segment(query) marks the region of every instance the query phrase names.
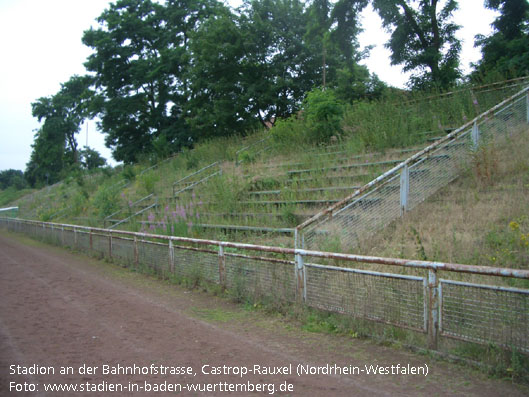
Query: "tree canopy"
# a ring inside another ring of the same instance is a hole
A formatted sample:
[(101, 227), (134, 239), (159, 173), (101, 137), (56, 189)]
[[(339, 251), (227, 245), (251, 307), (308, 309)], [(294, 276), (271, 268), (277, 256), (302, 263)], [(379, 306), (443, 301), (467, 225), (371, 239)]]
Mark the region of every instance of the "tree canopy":
[(84, 119), (88, 116), (92, 95), (90, 88), (92, 84), (92, 76), (75, 76), (70, 78), (68, 82), (62, 84), (58, 93), (49, 97), (41, 97), (32, 103), (32, 114), (43, 124), (36, 132), (30, 159), (25, 172), (26, 178), (31, 185), (46, 183), (53, 183), (59, 180), (62, 173), (79, 160), (76, 136)]
[(0, 171), (0, 190), (8, 189), (8, 188), (12, 187), (17, 190), (25, 188), (27, 184), (26, 179), (25, 181), (23, 171), (11, 169)]
[[(165, 156), (202, 139), (235, 134), (243, 135), (259, 126), (269, 127), (299, 111), (308, 95), (321, 88), (333, 90), (332, 99), (346, 103), (381, 95), (385, 85), (360, 62), (369, 49), (361, 49), (357, 39), (361, 29), (359, 14), (371, 2), (392, 37), (386, 45), (391, 51), (391, 63), (404, 65), (404, 70), (414, 72), (409, 83), (412, 88), (448, 89), (462, 76), (459, 67), (460, 42), (455, 35), (459, 28), (451, 19), (458, 6), (457, 0), (326, 0), (247, 0), (235, 11), (218, 0), (116, 0), (97, 18), (98, 26), (85, 31), (82, 42), (93, 51), (84, 63), (89, 75), (72, 77), (55, 95), (37, 99), (33, 104), (33, 113), (43, 124), (36, 134), (27, 174), (30, 182), (55, 181), (65, 168), (96, 156), (90, 152), (79, 153), (75, 137), (84, 118), (99, 117), (98, 127), (116, 160), (131, 164), (143, 158), (153, 159)], [(492, 64), (505, 65), (506, 69), (527, 70), (527, 1), (486, 0), (487, 6), (502, 11), (494, 25), (497, 31), (493, 36), (478, 38), (484, 54), (478, 70), (488, 70)]]
[(452, 15), (459, 5), (456, 0), (447, 0), (442, 8), (438, 0), (373, 0), (373, 5), (381, 17), (385, 27), (392, 30), (391, 39), (386, 45), (392, 52), (391, 63), (395, 65), (403, 63), (405, 71), (411, 71), (415, 73), (410, 80), (410, 86), (418, 88), (426, 88), (430, 87), (445, 89), (451, 86), (461, 75), (459, 68), (459, 55), (462, 45), (455, 35), (459, 27), (451, 21)]
[(481, 48), (482, 54), (482, 58), (475, 66), (474, 78), (491, 72), (495, 72), (507, 77), (517, 77), (529, 74), (529, 3), (525, 0), (486, 0), (485, 5), (489, 8), (500, 12), (500, 14), (492, 24), (495, 30), (493, 34), (486, 36), (480, 35), (476, 36), (476, 46)]
[(156, 152), (162, 142), (174, 151), (199, 139), (244, 133), (259, 125), (270, 126), (279, 118), (284, 118), (297, 111), (306, 94), (315, 86), (342, 87), (343, 99), (354, 100), (373, 90), (372, 81), (379, 81), (357, 62), (361, 59), (356, 38), (359, 31), (358, 16), (368, 0), (341, 0), (334, 5), (326, 0), (315, 0), (308, 5), (298, 0), (248, 0), (237, 10), (231, 10), (218, 0), (171, 0), (161, 4), (148, 0), (118, 0), (98, 17), (99, 27), (85, 31), (83, 42), (94, 50), (84, 66), (94, 75), (95, 93), (91, 110), (101, 118), (99, 127), (106, 135), (106, 143), (113, 151), (113, 156), (118, 160), (133, 162), (146, 153)]

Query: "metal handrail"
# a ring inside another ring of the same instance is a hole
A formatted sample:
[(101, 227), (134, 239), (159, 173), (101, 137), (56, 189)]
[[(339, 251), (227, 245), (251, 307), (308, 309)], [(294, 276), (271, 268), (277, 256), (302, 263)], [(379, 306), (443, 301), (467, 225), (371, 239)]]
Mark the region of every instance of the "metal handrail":
[(112, 229), (116, 227), (121, 224), (128, 222), (130, 219), (143, 213), (152, 208), (156, 207), (158, 204), (156, 201), (155, 203), (145, 208), (118, 222), (111, 226), (109, 226), (109, 229)]
[[(154, 193), (152, 193), (140, 199), (130, 205), (130, 207), (133, 207), (141, 202), (142, 202), (148, 199), (153, 196), (154, 196)], [(122, 210), (124, 209), (119, 209), (119, 210), (115, 212), (104, 218), (104, 221), (106, 221), (110, 219), (116, 215), (124, 211)]]
[(207, 176), (195, 182), (190, 185), (183, 188), (176, 192), (173, 192), (173, 197), (174, 197), (183, 192), (189, 190), (213, 177), (217, 175), (221, 175), (222, 174), (222, 170), (219, 170), (214, 173)]
[[(235, 153), (235, 165), (237, 166), (239, 163), (239, 154), (246, 150), (270, 139), (270, 137), (268, 136), (264, 138), (255, 142), (240, 149)], [(265, 148), (261, 150), (257, 153), (263, 152), (262, 151), (267, 149), (269, 148)]]
[(295, 248), (290, 248), (213, 240), (201, 239), (187, 237), (171, 236), (128, 231), (97, 228), (85, 226), (28, 220), (13, 218), (0, 218), (8, 222), (17, 222), (61, 228), (68, 228), (90, 232), (98, 232), (105, 235), (112, 233), (113, 238), (119, 235), (132, 237), (153, 239), (202, 245), (212, 245), (254, 251), (320, 258), (371, 264), (378, 264), (436, 271), (449, 271), (453, 272), (523, 279), (529, 279), (529, 270), (460, 264), (445, 262), (438, 262), (361, 255), (310, 250)]

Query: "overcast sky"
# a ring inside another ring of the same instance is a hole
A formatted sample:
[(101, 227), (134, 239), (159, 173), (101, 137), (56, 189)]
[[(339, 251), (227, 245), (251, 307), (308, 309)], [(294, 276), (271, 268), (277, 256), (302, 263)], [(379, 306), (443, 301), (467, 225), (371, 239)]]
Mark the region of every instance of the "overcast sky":
[[(0, 0), (0, 31), (2, 54), (0, 65), (0, 170), (13, 168), (23, 170), (29, 160), (35, 129), (39, 129), (39, 123), (31, 115), (31, 103), (40, 97), (54, 95), (60, 88), (60, 83), (68, 80), (73, 74), (85, 74), (83, 63), (91, 51), (81, 43), (83, 31), (97, 25), (95, 20), (109, 4), (109, 0)], [(383, 47), (390, 34), (383, 32), (379, 18), (370, 7), (364, 11), (362, 19), (364, 30), (360, 37), (361, 46), (375, 45), (370, 57), (363, 62), (384, 81), (393, 86), (403, 87), (409, 77), (401, 73), (401, 67), (391, 67), (389, 61), (389, 51)], [(463, 41), (462, 62), (465, 71), (470, 71), (469, 64), (480, 58), (479, 50), (473, 48), (474, 36), (479, 33), (489, 35), (495, 14), (483, 8), (483, 0), (460, 0), (460, 9), (455, 15), (455, 22), (462, 26), (458, 36)], [(110, 151), (104, 145), (103, 135), (96, 131), (94, 121), (88, 121), (88, 145), (97, 150), (106, 158), (111, 159)], [(85, 146), (87, 139), (86, 124), (78, 136), (79, 147)]]

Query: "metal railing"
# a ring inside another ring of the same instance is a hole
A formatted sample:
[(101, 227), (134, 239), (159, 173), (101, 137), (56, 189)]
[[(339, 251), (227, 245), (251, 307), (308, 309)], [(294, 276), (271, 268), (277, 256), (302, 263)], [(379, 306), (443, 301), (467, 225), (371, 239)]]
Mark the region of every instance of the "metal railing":
[[(529, 270), (524, 270), (378, 257), (287, 248), (131, 232), (7, 218), (0, 218), (0, 227), (52, 243), (131, 265), (145, 265), (159, 272), (195, 279), (199, 278), (253, 296), (268, 296), (279, 300), (297, 302), (313, 307), (361, 319), (408, 329), (425, 335), (428, 349), (437, 349), (443, 339), (468, 341), (480, 344), (492, 344), (529, 353), (529, 289), (514, 288), (441, 279), (438, 272), (449, 275), (455, 273), (529, 280)], [(355, 269), (356, 264), (377, 264), (398, 267), (397, 273)], [(326, 265), (322, 263), (330, 260), (343, 262), (349, 265), (343, 267)], [(417, 273), (413, 275), (397, 274), (405, 269)]]
[(529, 86), (520, 91), (436, 142), (415, 154), (365, 185), (344, 199), (317, 214), (297, 227), (296, 247), (316, 249), (327, 241), (336, 241), (344, 247), (354, 248), (363, 239), (377, 231), (413, 208), (456, 178), (472, 151), (482, 142), (507, 132), (511, 132), (522, 127), (526, 128), (529, 122)]
[[(205, 182), (211, 178), (218, 175), (222, 175), (222, 170), (220, 167), (220, 163), (217, 161), (206, 166), (178, 180), (173, 183), (172, 188), (173, 198), (179, 194), (192, 189), (198, 185)], [(204, 177), (202, 176), (206, 171), (210, 172), (212, 168), (217, 170), (209, 174)], [(195, 176), (200, 176), (200, 180), (193, 180)]]
[(17, 206), (11, 206), (13, 207), (0, 208), (0, 216), (4, 216), (6, 217), (9, 215), (14, 218), (17, 217), (19, 211), (19, 207)]
[(267, 137), (266, 137), (246, 146), (236, 151), (235, 156), (235, 165), (238, 166), (241, 162), (242, 160), (240, 158), (243, 153), (249, 153), (249, 149), (252, 149), (256, 151), (252, 154), (255, 157), (267, 150), (268, 150), (272, 147), (270, 146), (265, 146), (265, 143), (271, 138)]
[(158, 205), (158, 201), (156, 197), (151, 194), (143, 199), (139, 200), (141, 201), (150, 197), (150, 196), (154, 196), (155, 202), (140, 210), (132, 214), (126, 218), (119, 221), (110, 226), (109, 225), (109, 229), (113, 229), (120, 225), (131, 221), (131, 219), (143, 214), (149, 210), (150, 210), (157, 207)]
[[(112, 223), (113, 220), (116, 216), (125, 211), (125, 209), (121, 208), (119, 210), (109, 215), (103, 219), (103, 223), (105, 228), (107, 224), (107, 222)], [(139, 204), (143, 202), (152, 198), (155, 198), (154, 193), (153, 193), (141, 198), (138, 200), (129, 204), (129, 206), (128, 204), (129, 210), (135, 207)], [(126, 218), (129, 220), (130, 216)], [(118, 220), (118, 222), (122, 221), (123, 220)]]

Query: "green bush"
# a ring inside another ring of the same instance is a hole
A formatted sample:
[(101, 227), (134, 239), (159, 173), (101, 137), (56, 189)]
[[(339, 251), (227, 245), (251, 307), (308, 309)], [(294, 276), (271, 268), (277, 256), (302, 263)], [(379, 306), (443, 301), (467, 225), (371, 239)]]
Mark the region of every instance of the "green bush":
[(136, 173), (133, 166), (131, 165), (126, 165), (123, 170), (122, 174), (124, 178), (125, 179), (131, 181), (135, 178)]
[(344, 109), (342, 104), (337, 98), (333, 90), (313, 89), (307, 96), (303, 104), (304, 116), (307, 128), (308, 138), (311, 143), (320, 143), (329, 141), (331, 137), (341, 135), (342, 130), (340, 125), (343, 117)]
[(307, 96), (303, 104), (303, 110), (299, 114), (293, 115), (285, 120), (278, 120), (271, 131), (273, 141), (277, 144), (283, 146), (306, 146), (320, 144), (330, 141), (333, 136), (339, 137), (342, 133), (341, 123), (344, 115), (344, 106), (337, 98), (333, 90), (328, 90), (314, 89)]
[(137, 181), (142, 192), (142, 194), (147, 195), (154, 193), (156, 184), (160, 178), (160, 174), (155, 171), (149, 171), (140, 176)]
[(97, 191), (93, 197), (92, 204), (97, 210), (99, 217), (103, 218), (113, 213), (119, 209), (119, 200), (117, 191), (111, 187), (102, 187)]

